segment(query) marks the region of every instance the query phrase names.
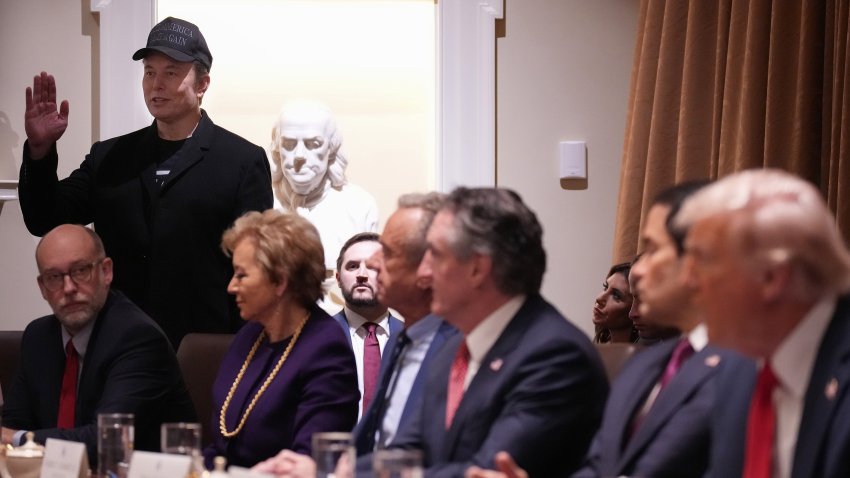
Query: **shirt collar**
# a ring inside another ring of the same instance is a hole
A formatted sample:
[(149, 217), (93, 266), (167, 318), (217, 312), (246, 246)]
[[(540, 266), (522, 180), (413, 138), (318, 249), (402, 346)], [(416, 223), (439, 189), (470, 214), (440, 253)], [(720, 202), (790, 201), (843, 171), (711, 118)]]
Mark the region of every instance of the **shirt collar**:
[(690, 331), (687, 335), (688, 340), (695, 352), (699, 352), (706, 346), (708, 342), (707, 329), (704, 323), (699, 323), (694, 329)]
[(84, 357), (86, 353), (88, 344), (92, 333), (94, 322), (98, 319), (96, 318), (91, 320), (76, 334), (72, 337), (65, 328), (64, 326), (60, 326), (62, 337), (63, 351), (69, 340), (73, 340), (74, 347), (80, 357)]
[(771, 365), (780, 383), (795, 397), (803, 397), (805, 392), (821, 341), (837, 306), (837, 297), (829, 296), (817, 302), (802, 320), (782, 342), (771, 357)]
[(429, 315), (405, 328), (405, 334), (410, 338), (412, 342), (417, 342), (422, 339), (427, 337), (432, 333), (440, 326), (441, 320), (438, 316), (433, 315)]
[[(355, 332), (368, 321), (366, 318), (355, 312), (346, 306), (344, 309), (344, 314), (351, 330)], [(378, 329), (388, 333), (389, 332), (388, 325), (388, 319), (389, 313), (387, 310), (378, 320), (372, 321), (378, 324)]]
[(465, 338), (471, 359), (477, 362), (481, 361), (499, 337), (510, 321), (520, 309), (526, 298), (526, 295), (519, 295), (512, 298), (493, 312), (473, 329)]

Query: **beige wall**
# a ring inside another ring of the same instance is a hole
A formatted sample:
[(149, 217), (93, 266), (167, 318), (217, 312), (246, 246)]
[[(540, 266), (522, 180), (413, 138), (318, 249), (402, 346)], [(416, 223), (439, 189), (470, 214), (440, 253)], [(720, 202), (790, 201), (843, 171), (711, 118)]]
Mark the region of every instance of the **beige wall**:
[[(498, 155), (497, 180), (499, 185), (516, 189), (537, 213), (543, 225), (545, 246), (548, 254), (548, 266), (542, 293), (566, 315), (589, 333), (592, 329), (591, 314), (593, 303), (610, 265), (628, 91), (639, 2), (631, 0), (506, 0), (506, 37), (497, 40), (497, 145)], [(561, 189), (558, 174), (558, 141), (582, 140), (587, 142), (588, 179), (586, 190)]]
[[(589, 332), (592, 302), (610, 262), (626, 104), (638, 3), (631, 0), (506, 0), (507, 37), (498, 40), (498, 184), (516, 189), (537, 212), (544, 226), (549, 265), (543, 292), (565, 313)], [(89, 0), (3, 0), (0, 4), (0, 54), (5, 68), (0, 69), (0, 179), (16, 179), (23, 139), (23, 90), (40, 69), (56, 73), (60, 98), (71, 98), (71, 124), (60, 144), (60, 176), (66, 175), (79, 164), (94, 138), (92, 134), (92, 43), (89, 36), (94, 20), (87, 12)], [(0, 212), (0, 329), (21, 329), (33, 318), (49, 311), (36, 290), (33, 254), (36, 241), (24, 228), (18, 202), (9, 202)], [(560, 140), (587, 140), (589, 180), (586, 190), (564, 190), (559, 185), (556, 146)]]
[[(92, 143), (92, 42), (89, 34), (96, 26), (91, 15), (87, 15), (89, 0), (1, 0), (0, 5), (0, 58), (3, 66), (0, 70), (0, 180), (17, 179), (22, 147), (26, 137), (23, 125), (25, 87), (32, 85), (32, 76), (46, 70), (56, 76), (58, 94), (61, 99), (70, 99), (70, 125), (59, 145), (60, 157), (59, 174), (64, 177), (79, 164)], [(34, 251), (37, 239), (30, 235), (24, 226), (18, 201), (4, 203), (0, 212), (0, 330), (23, 329), (30, 320), (50, 312), (49, 308), (39, 294), (35, 278), (37, 273), (34, 261)]]

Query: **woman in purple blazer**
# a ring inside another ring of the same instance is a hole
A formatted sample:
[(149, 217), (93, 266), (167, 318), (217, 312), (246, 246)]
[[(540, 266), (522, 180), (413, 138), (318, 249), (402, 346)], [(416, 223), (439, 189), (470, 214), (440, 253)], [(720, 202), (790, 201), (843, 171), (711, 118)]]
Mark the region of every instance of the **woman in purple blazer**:
[(251, 212), (238, 219), (223, 236), (222, 247), (232, 255), (234, 274), (227, 291), (235, 296), (242, 318), (248, 322), (238, 333), (223, 360), (213, 387), (213, 442), (204, 451), (207, 467), (215, 456), (224, 456), (230, 464), (249, 467), (286, 449), (310, 455), (312, 433), (331, 431), (350, 431), (356, 423), (359, 396), (355, 361), (345, 337), (337, 323), (316, 305), (325, 273), (322, 245), (317, 231), (311, 223), (297, 215), (268, 210), (263, 213)]

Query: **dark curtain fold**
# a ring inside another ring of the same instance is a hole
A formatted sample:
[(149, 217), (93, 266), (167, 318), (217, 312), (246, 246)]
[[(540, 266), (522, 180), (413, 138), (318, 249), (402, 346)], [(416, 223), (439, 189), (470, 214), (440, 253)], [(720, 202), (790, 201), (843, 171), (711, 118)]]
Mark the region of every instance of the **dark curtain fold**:
[(614, 262), (631, 259), (638, 250), (640, 228), (654, 195), (675, 183), (690, 179), (715, 178), (750, 167), (774, 167), (789, 170), (819, 185), (836, 215), (845, 237), (850, 237), (850, 167), (845, 164), (850, 131), (850, 65), (848, 61), (848, 0), (719, 0), (715, 1), (642, 0), (631, 82), (614, 247)]

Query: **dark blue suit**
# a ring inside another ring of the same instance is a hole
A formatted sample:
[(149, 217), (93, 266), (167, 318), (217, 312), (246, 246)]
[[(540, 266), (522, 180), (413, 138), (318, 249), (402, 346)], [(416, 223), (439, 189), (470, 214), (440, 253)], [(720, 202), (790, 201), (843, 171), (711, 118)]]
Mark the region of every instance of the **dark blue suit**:
[[(804, 399), (803, 410), (792, 463), (791, 478), (837, 478), (850, 476), (850, 296), (844, 296), (838, 302), (836, 310), (828, 326), (818, 350)], [(717, 379), (724, 399), (718, 402), (714, 432), (717, 439), (713, 440), (710, 477), (738, 477), (742, 475), (746, 438), (747, 416), (756, 380), (757, 369), (753, 366), (736, 368), (726, 367)]]
[(667, 366), (678, 340), (669, 340), (637, 353), (626, 365), (612, 386), (601, 426), (595, 437), (583, 469), (575, 477), (639, 476), (644, 477), (700, 477), (705, 473), (708, 463), (712, 412), (716, 395), (716, 375), (720, 367), (746, 360), (731, 353), (708, 346), (685, 362), (677, 374), (658, 395), (652, 406), (632, 436), (632, 430), (635, 419)]
[[(416, 376), (409, 391), (394, 389), (393, 394), (407, 394), (407, 399), (398, 426), (398, 430), (402, 430), (411, 420), (418, 410), (422, 395), (422, 391), (429, 364), (433, 361), (447, 340), (457, 334), (457, 329), (442, 320), (431, 342)], [(363, 432), (369, 430), (380, 429), (386, 410), (386, 402), (380, 413), (375, 406), (378, 401), (373, 401), (354, 431), (354, 438), (358, 456), (372, 452), (375, 445), (374, 441), (375, 437)], [(399, 334), (393, 334), (382, 357), (381, 374), (377, 389), (381, 390), (393, 376), (395, 364), (389, 363), (398, 341)]]
[(552, 306), (537, 294), (528, 297), (483, 359), (479, 370), (470, 383), (457, 410), (450, 428), (445, 430), (446, 400), (449, 371), (456, 352), (464, 337), (461, 333), (448, 341), (430, 366), (419, 413), (399, 434), (392, 447), (421, 449), (427, 477), (461, 477), (470, 465), (493, 469), (494, 457), (499, 450), (506, 450), (535, 478), (569, 475), (579, 467), (600, 421), (608, 389), (606, 376), (598, 355), (586, 335), (569, 322)]

